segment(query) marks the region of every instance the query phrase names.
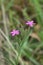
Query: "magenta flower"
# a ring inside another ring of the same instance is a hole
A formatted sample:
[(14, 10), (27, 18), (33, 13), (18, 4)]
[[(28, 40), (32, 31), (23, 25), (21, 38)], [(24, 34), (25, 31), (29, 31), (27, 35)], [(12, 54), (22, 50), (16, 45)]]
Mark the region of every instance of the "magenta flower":
[(14, 30), (16, 29), (13, 30), (10, 32), (12, 36), (19, 35), (19, 30)]
[(28, 21), (27, 20), (26, 25), (30, 25), (28, 26), (33, 27), (34, 23), (34, 21)]

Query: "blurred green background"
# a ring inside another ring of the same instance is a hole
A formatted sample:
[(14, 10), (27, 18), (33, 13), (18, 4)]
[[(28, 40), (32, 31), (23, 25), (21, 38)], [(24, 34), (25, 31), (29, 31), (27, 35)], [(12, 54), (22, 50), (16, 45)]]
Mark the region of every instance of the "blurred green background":
[[(0, 0), (0, 65), (43, 65), (43, 0)], [(17, 36), (12, 37), (10, 33), (13, 29), (17, 29), (20, 30), (20, 34)], [(28, 26), (26, 26), (25, 22), (30, 20), (33, 20), (35, 24), (33, 28), (31, 28)]]

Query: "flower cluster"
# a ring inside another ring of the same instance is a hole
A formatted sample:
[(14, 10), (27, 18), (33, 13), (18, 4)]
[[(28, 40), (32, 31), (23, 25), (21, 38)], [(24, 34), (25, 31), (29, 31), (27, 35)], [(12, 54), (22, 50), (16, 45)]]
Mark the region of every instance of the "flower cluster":
[[(19, 35), (20, 34), (19, 30), (14, 30), (16, 29), (13, 30), (10, 32), (12, 36)], [(27, 21), (26, 24), (27, 25), (31, 27), (35, 26), (34, 25), (34, 21)]]

